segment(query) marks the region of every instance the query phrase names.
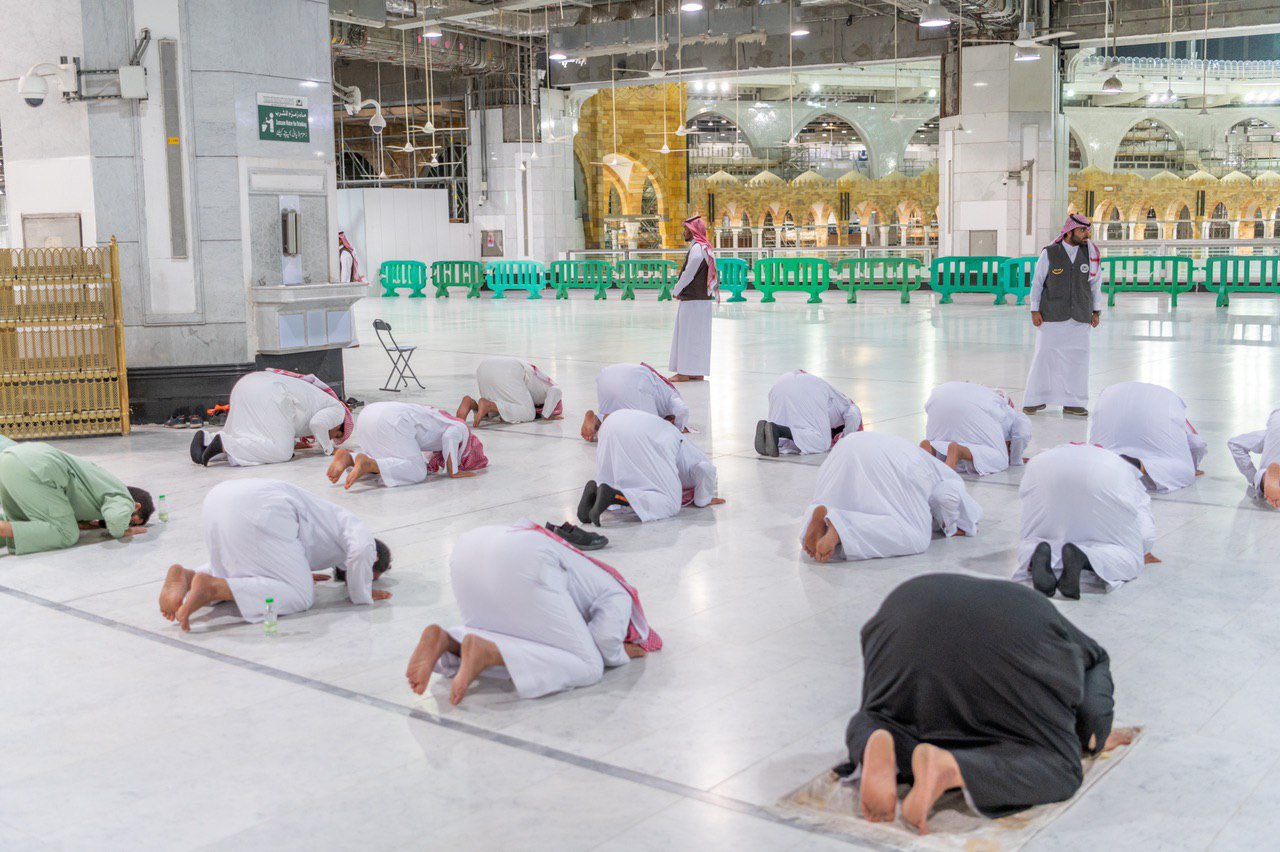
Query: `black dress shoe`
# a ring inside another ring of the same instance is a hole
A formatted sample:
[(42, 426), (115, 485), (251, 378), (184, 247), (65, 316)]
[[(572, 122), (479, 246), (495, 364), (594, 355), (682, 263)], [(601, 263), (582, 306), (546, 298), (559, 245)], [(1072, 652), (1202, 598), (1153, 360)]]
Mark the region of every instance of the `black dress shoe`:
[(204, 456), (204, 452), (206, 447), (205, 440), (205, 434), (203, 430), (198, 430), (193, 437), (190, 446), (190, 455), (192, 462), (201, 465), (205, 465)]
[(1085, 553), (1073, 544), (1068, 543), (1063, 545), (1062, 554), (1062, 570), (1058, 588), (1059, 592), (1067, 599), (1080, 600), (1080, 584), (1082, 572), (1087, 569), (1091, 571), (1091, 565)]
[(577, 510), (577, 516), (579, 521), (584, 524), (591, 522), (590, 512), (596, 501), (597, 488), (597, 484), (594, 480), (590, 480), (584, 487)]
[(1048, 542), (1041, 542), (1033, 552), (1030, 562), (1030, 572), (1035, 590), (1051, 598), (1058, 588), (1058, 580), (1053, 572), (1051, 564), (1052, 560), (1051, 548)]
[(592, 551), (604, 548), (608, 543), (608, 539), (601, 535), (593, 533), (569, 523), (558, 526), (554, 526), (548, 523), (547, 528), (551, 531), (579, 549), (585, 551)]

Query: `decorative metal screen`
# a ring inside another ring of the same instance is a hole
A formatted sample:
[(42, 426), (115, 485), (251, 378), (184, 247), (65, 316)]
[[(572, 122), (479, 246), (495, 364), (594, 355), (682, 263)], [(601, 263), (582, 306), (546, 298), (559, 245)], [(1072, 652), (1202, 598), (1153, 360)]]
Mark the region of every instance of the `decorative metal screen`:
[(117, 246), (114, 237), (107, 247), (0, 250), (0, 433), (12, 438), (39, 438), (128, 433), (130, 428), (121, 307), (121, 287)]

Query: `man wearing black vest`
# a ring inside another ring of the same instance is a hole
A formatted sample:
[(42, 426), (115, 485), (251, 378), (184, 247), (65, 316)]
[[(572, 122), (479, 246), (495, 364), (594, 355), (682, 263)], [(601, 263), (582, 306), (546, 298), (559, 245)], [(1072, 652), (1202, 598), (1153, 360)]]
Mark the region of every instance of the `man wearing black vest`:
[(1096, 245), (1089, 240), (1091, 221), (1083, 215), (1071, 214), (1059, 237), (1042, 251), (1035, 269), (1030, 300), (1031, 318), (1038, 331), (1034, 357), (1027, 381), (1023, 411), (1034, 415), (1050, 404), (1061, 405), (1065, 414), (1087, 416), (1090, 331), (1099, 325), (1102, 305), (1100, 254)]

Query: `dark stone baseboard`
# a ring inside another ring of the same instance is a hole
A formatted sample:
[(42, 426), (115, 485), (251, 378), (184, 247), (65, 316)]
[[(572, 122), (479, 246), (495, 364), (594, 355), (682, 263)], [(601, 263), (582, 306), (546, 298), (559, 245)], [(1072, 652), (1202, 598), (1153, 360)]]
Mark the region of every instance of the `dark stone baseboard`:
[(232, 388), (241, 377), (256, 370), (275, 368), (301, 373), (313, 373), (326, 382), (342, 397), (346, 396), (341, 348), (284, 355), (258, 355), (252, 363), (147, 367), (129, 367), (128, 372), (131, 417), (133, 423), (162, 423), (176, 411), (193, 413), (227, 402)]

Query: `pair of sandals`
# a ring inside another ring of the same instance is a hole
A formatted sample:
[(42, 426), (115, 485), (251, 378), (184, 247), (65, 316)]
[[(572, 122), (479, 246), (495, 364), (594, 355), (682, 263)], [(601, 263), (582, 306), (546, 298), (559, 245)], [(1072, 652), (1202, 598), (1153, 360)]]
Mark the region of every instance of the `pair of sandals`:
[(545, 528), (582, 551), (592, 551), (604, 548), (608, 543), (608, 539), (601, 535), (593, 533), (569, 523), (557, 526), (547, 521)]

